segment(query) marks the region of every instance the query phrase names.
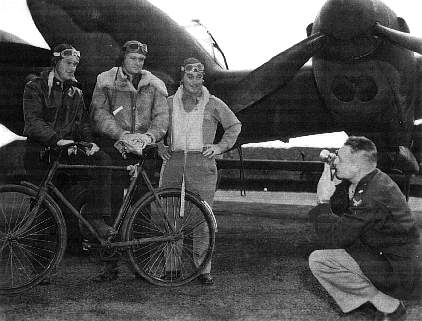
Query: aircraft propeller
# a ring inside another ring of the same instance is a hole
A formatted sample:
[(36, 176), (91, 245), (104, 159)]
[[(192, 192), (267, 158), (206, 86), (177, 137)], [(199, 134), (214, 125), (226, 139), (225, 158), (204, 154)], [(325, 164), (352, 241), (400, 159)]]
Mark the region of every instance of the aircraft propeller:
[(303, 40), (292, 47), (279, 54), (248, 74), (247, 76), (238, 83), (231, 96), (230, 105), (234, 112), (238, 112), (254, 104), (269, 94), (288, 83), (296, 74), (301, 67), (317, 52), (326, 44), (328, 37), (322, 33), (316, 33)]

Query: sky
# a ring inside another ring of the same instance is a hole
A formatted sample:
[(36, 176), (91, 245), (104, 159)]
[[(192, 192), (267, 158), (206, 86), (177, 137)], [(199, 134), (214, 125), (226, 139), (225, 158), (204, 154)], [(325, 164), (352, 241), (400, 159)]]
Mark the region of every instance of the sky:
[[(226, 54), (230, 69), (250, 69), (255, 68), (264, 63), (277, 54), (305, 38), (307, 25), (314, 20), (325, 0), (295, 0), (291, 1), (279, 0), (264, 0), (258, 1), (242, 0), (149, 0), (155, 5), (171, 16), (175, 21), (184, 26), (192, 24), (191, 19), (198, 19), (207, 27)], [(49, 48), (33, 23), (25, 0), (0, 0), (0, 29), (10, 32), (37, 46)], [(420, 18), (422, 5), (421, 0), (384, 0), (397, 14), (405, 18), (413, 34), (422, 36), (422, 19)]]
[[(295, 0), (291, 1), (279, 0), (262, 0), (258, 2), (249, 0), (176, 0), (149, 0), (155, 5), (164, 11), (178, 23), (184, 26), (192, 25), (192, 19), (199, 19), (213, 35), (226, 55), (230, 69), (254, 69), (281, 52), (305, 38), (307, 25), (314, 20), (325, 0)], [(14, 34), (34, 45), (49, 48), (37, 30), (27, 9), (25, 0), (0, 0), (0, 29)], [(385, 0), (384, 2), (392, 8), (398, 16), (405, 18), (412, 33), (422, 37), (421, 0)], [(341, 141), (343, 136), (339, 136), (338, 140)], [(317, 137), (315, 141), (322, 141)]]

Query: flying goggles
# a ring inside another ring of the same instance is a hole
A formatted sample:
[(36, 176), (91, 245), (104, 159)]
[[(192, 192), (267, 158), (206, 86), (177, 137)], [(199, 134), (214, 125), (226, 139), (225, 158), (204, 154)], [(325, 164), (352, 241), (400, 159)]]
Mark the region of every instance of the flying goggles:
[(123, 45), (123, 49), (125, 52), (129, 52), (133, 53), (133, 52), (142, 54), (146, 56), (147, 52), (148, 52), (147, 45), (142, 43), (138, 41), (128, 41)]
[(188, 72), (195, 72), (204, 73), (204, 65), (201, 63), (196, 63), (192, 64), (188, 64), (184, 66), (181, 66), (181, 71)]
[(79, 60), (80, 56), (80, 51), (78, 51), (72, 48), (73, 49), (65, 49), (60, 52), (53, 52), (53, 56), (57, 57), (61, 57), (60, 56), (64, 58), (73, 56), (78, 58)]

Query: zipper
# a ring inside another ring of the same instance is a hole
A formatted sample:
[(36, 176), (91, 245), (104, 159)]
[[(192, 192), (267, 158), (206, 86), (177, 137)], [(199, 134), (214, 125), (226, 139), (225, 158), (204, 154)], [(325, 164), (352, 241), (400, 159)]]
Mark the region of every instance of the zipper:
[(136, 116), (135, 118), (136, 106), (136, 97), (135, 93), (131, 92), (130, 91), (131, 99), (131, 133), (134, 133), (135, 131), (135, 124)]

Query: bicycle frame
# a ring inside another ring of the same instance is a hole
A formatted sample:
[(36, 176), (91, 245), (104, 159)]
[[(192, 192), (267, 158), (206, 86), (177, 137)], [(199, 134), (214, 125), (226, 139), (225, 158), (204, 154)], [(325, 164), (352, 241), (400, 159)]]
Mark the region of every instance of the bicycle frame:
[[(45, 198), (51, 195), (49, 191), (59, 200), (61, 201), (72, 214), (77, 217), (96, 239), (100, 242), (100, 246), (111, 248), (116, 247), (123, 247), (139, 245), (145, 243), (162, 241), (179, 240), (182, 236), (174, 233), (174, 228), (170, 223), (167, 215), (163, 208), (156, 191), (151, 182), (146, 172), (143, 168), (144, 159), (140, 162), (127, 166), (115, 166), (85, 165), (72, 165), (60, 163), (60, 156), (53, 163), (48, 172), (39, 186), (34, 185), (28, 182), (23, 182), (20, 184), (29, 186), (33, 188), (38, 188), (38, 192), (36, 198), (37, 202), (31, 212), (37, 212)], [(159, 211), (164, 218), (166, 223), (165, 228), (169, 235), (162, 237), (158, 237), (144, 238), (140, 240), (135, 240), (123, 242), (112, 242), (113, 235), (106, 239), (100, 236), (86, 218), (83, 217), (80, 213), (73, 205), (53, 183), (52, 180), (59, 169), (75, 170), (79, 169), (99, 169), (117, 171), (131, 171), (132, 173), (129, 186), (112, 227), (119, 231), (121, 224), (129, 210), (133, 195), (140, 177), (142, 177), (144, 183), (148, 189), (154, 196), (157, 202)]]

